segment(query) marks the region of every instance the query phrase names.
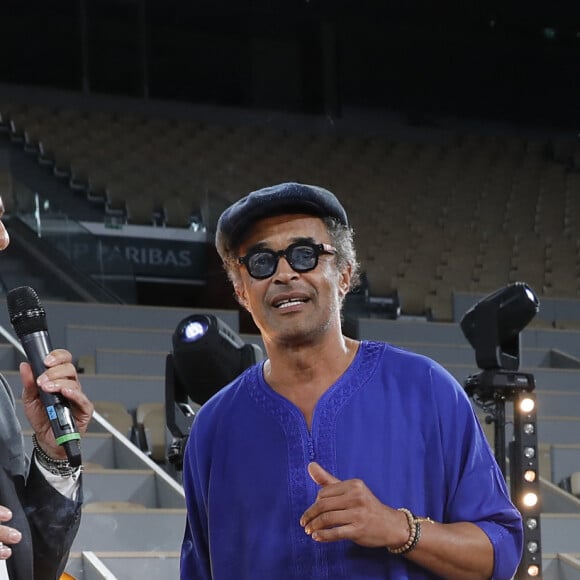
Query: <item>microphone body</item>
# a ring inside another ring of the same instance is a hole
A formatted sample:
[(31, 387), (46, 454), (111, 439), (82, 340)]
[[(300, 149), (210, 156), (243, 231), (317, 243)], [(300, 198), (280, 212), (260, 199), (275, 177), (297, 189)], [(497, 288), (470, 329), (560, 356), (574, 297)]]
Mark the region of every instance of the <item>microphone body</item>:
[[(31, 366), (34, 378), (36, 379), (47, 369), (42, 360), (53, 350), (46, 325), (46, 317), (43, 309), (34, 290), (28, 287), (21, 287), (10, 291), (7, 295), (7, 301), (9, 309), (11, 322), (25, 352)], [(67, 400), (59, 393), (48, 393), (39, 388), (39, 396), (46, 410), (57, 444), (63, 446), (70, 464), (74, 467), (81, 466), (80, 435), (78, 431)]]

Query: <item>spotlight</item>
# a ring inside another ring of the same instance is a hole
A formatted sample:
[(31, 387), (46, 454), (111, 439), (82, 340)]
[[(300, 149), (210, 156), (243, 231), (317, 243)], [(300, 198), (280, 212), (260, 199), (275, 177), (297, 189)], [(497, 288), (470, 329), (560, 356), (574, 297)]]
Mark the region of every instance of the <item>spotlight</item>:
[(536, 481), (537, 474), (535, 470), (528, 470), (524, 472), (524, 480), (531, 483)]
[[(537, 494), (533, 492), (529, 492), (531, 493), (526, 493), (523, 497), (521, 501), (521, 504), (526, 507), (535, 507), (538, 503), (539, 499)], [(532, 482), (534, 481), (533, 479)]]
[(465, 313), (460, 323), (464, 335), (475, 350), (476, 362), (482, 372), (468, 377), (464, 384), (467, 394), (488, 413), (485, 421), (494, 422), (495, 448), (496, 459), (504, 476), (506, 472), (505, 401), (513, 401), (514, 413), (513, 441), (509, 441), (511, 497), (524, 519), (524, 552), (515, 579), (536, 577), (541, 575), (540, 506), (537, 427), (536, 418), (535, 380), (533, 375), (519, 372), (521, 349), (520, 333), (538, 312), (540, 303), (531, 288), (523, 282), (516, 282), (486, 296)]
[(540, 515), (541, 509), (540, 492), (538, 447), (536, 417), (536, 405), (535, 394), (523, 392), (516, 395), (514, 401), (514, 439), (510, 444), (510, 471), (511, 493), (512, 499), (524, 518), (524, 540), (526, 548), (516, 578), (526, 578), (534, 575), (529, 572), (536, 569), (541, 570), (541, 552)]
[(520, 333), (536, 314), (539, 309), (539, 301), (532, 289), (526, 284), (522, 282), (515, 282), (483, 298), (469, 310), (465, 314), (460, 323), (461, 328), (465, 336), (475, 350), (477, 366), (482, 369), (493, 369), (518, 370), (520, 360)]
[(538, 565), (532, 565), (528, 567), (527, 572), (528, 576), (531, 577), (538, 577), (540, 574), (540, 569)]
[(177, 326), (172, 338), (173, 350), (172, 361), (176, 377), (180, 382), (184, 390), (195, 403), (202, 405), (223, 387), (239, 375), (242, 371), (262, 358), (260, 348), (252, 344), (247, 344), (227, 325), (220, 319), (213, 315), (194, 314), (183, 319)]
[(222, 388), (233, 380), (247, 368), (263, 358), (262, 352), (259, 346), (245, 343), (228, 325), (214, 315), (193, 314), (180, 321), (172, 336), (173, 351), (166, 358), (165, 395), (166, 417), (167, 426), (174, 438), (169, 451), (168, 458), (178, 471), (182, 468), (183, 453), (189, 432), (195, 416), (191, 402), (201, 406)]
[(527, 397), (525, 397), (520, 401), (519, 406), (520, 411), (525, 413), (529, 413), (533, 411), (535, 407), (535, 403), (534, 399)]

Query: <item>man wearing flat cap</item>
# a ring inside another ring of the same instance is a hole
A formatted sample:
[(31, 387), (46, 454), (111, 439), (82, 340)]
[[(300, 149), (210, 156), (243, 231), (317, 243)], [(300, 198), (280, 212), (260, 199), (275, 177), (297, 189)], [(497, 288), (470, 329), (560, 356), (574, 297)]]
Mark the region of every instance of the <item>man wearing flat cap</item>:
[(522, 554), (522, 520), (509, 498), (505, 482), (463, 389), (440, 365), (430, 359), (380, 342), (354, 340), (341, 334), (342, 301), (358, 279), (358, 265), (346, 211), (334, 195), (323, 188), (295, 183), (284, 183), (250, 193), (223, 212), (217, 226), (216, 245), (240, 303), (249, 311), (261, 334), (268, 358), (248, 369), (201, 407), (193, 424), (186, 449), (183, 475), (188, 514), (181, 559), (181, 580), (294, 580), (472, 578), (512, 578)]

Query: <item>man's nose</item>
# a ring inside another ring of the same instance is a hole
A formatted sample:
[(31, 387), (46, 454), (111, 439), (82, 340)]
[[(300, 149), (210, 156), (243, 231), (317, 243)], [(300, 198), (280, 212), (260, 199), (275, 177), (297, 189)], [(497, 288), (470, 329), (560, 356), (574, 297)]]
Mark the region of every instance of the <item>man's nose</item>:
[(291, 267), (285, 256), (280, 256), (276, 269), (273, 276), (275, 278), (281, 278), (285, 279), (292, 278), (297, 276), (297, 272)]

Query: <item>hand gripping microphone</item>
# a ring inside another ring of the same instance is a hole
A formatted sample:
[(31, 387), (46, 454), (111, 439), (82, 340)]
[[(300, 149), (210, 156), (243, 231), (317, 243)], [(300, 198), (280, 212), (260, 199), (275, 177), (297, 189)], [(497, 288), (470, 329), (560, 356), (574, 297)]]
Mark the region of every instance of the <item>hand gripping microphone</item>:
[[(35, 379), (47, 369), (43, 361), (52, 349), (47, 327), (45, 312), (34, 289), (24, 286), (9, 291), (7, 295), (7, 304), (11, 324), (23, 347), (29, 361)], [(64, 446), (69, 462), (74, 467), (81, 466), (80, 435), (78, 431), (67, 400), (59, 393), (48, 393), (39, 388), (39, 396), (46, 409), (57, 444)]]

